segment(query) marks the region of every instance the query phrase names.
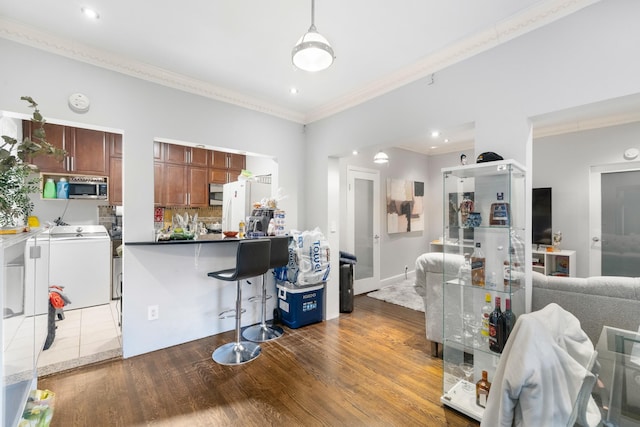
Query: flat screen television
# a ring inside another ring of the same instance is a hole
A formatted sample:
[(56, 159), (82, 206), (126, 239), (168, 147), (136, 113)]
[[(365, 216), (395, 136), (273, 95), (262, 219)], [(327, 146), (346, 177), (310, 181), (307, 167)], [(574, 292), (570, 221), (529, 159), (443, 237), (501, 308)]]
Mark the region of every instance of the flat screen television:
[(533, 188), (532, 193), (532, 243), (540, 245), (552, 245), (552, 189), (550, 188)]

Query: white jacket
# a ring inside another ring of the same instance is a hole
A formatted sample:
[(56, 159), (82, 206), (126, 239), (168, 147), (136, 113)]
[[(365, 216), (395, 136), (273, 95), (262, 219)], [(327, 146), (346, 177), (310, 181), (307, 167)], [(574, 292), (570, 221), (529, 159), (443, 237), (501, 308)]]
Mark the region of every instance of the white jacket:
[[(540, 427), (573, 426), (577, 420), (583, 425), (593, 425), (600, 421), (600, 416), (590, 396), (596, 378), (591, 371), (597, 356), (593, 345), (581, 328), (577, 318), (553, 302), (541, 310), (519, 316), (504, 349), (492, 383), (481, 427), (509, 427), (513, 426)], [(587, 405), (592, 413), (590, 420), (586, 420)]]

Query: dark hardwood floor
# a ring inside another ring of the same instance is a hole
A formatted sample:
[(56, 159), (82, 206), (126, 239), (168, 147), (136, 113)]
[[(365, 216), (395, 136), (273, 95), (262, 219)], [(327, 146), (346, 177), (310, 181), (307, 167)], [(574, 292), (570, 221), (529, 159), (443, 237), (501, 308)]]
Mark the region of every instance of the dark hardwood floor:
[(229, 367), (216, 364), (211, 358), (212, 351), (219, 345), (233, 340), (234, 332), (229, 332), (124, 360), (114, 360), (40, 378), (38, 387), (56, 392), (53, 427), (88, 426), (255, 426), (276, 425), (299, 426), (479, 426), (477, 422), (441, 405), (440, 400), (442, 381), (442, 360), (430, 357), (430, 348), (425, 336), (424, 313), (387, 303), (363, 295), (355, 298), (355, 310), (334, 320), (294, 329), (285, 328), (285, 335), (278, 340), (262, 344), (262, 354), (255, 360), (245, 365)]

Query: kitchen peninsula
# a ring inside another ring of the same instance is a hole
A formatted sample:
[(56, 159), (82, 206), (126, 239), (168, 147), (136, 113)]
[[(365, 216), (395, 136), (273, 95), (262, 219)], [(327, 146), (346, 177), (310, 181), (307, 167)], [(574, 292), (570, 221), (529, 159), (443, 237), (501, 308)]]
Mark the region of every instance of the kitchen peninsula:
[[(208, 277), (206, 273), (235, 267), (237, 244), (241, 238), (224, 238), (218, 233), (217, 237), (194, 240), (183, 240), (124, 242), (124, 255), (133, 268), (125, 272), (123, 287), (123, 357), (130, 357), (232, 330), (235, 326), (235, 318), (219, 319), (219, 313), (235, 307), (236, 289), (234, 285)], [(259, 302), (242, 304), (246, 311), (242, 316), (242, 327), (260, 322), (261, 308)], [(242, 282), (243, 300), (260, 294), (262, 277)], [(275, 287), (273, 275), (267, 274), (267, 292), (275, 297)], [(277, 301), (276, 297), (268, 299), (267, 312), (269, 318)]]

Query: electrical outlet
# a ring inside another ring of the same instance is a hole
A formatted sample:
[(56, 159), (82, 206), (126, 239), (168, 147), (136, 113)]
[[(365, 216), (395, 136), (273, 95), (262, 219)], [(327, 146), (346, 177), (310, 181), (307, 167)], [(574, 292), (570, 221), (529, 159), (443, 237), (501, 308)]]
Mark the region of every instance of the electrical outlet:
[(148, 320), (157, 320), (159, 317), (159, 307), (158, 305), (154, 305), (152, 306), (148, 306)]

